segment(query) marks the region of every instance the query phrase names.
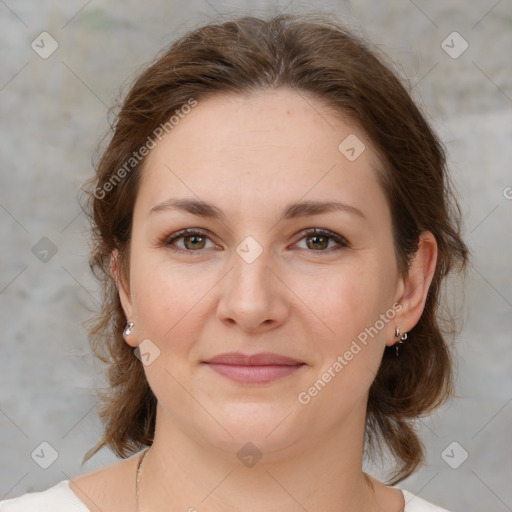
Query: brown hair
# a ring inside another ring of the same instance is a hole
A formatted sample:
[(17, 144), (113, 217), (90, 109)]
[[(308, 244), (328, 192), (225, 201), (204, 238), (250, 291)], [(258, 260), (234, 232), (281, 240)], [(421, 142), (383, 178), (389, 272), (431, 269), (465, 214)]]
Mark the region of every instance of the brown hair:
[(405, 88), (390, 67), (363, 38), (321, 15), (280, 15), (266, 19), (247, 16), (209, 24), (188, 33), (175, 42), (136, 79), (118, 113), (110, 142), (98, 163), (95, 177), (91, 178), (87, 210), (92, 223), (93, 243), (90, 267), (103, 286), (103, 305), (90, 330), (91, 346), (96, 356), (108, 366), (109, 388), (100, 394), (101, 403), (98, 412), (104, 426), (104, 434), (98, 444), (85, 455), (84, 462), (103, 446), (108, 446), (116, 455), (125, 458), (153, 442), (155, 423), (156, 399), (146, 380), (142, 364), (121, 336), (126, 320), (110, 265), (112, 251), (118, 250), (122, 277), (126, 279), (132, 216), (143, 159), (128, 170), (126, 164), (155, 131), (191, 99), (197, 101), (218, 93), (247, 94), (258, 91), (285, 87), (316, 97), (362, 128), (372, 141), (381, 158), (383, 170), (378, 177), (391, 207), (395, 250), (400, 272), (405, 273), (423, 230), (432, 232), (438, 244), (438, 262), (422, 316), (395, 358), (394, 349), (386, 349), (377, 375), (369, 391), (366, 434), (368, 452), (382, 454), (383, 447), (388, 449), (397, 463), (393, 476), (393, 484), (410, 475), (423, 460), (423, 447), (414, 428), (414, 419), (430, 412), (451, 395), (453, 383), (451, 357), (441, 326), (438, 309), (443, 278), (458, 264), (464, 270), (469, 252), (460, 236), (460, 210), (450, 184), (443, 147)]

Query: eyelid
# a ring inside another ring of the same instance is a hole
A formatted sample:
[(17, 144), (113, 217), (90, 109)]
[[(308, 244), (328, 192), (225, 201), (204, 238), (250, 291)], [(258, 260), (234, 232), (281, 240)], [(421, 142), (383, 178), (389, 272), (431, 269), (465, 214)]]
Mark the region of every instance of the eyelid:
[(308, 250), (312, 253), (316, 253), (320, 255), (324, 254), (328, 254), (338, 249), (342, 248), (346, 248), (350, 247), (349, 241), (343, 236), (335, 232), (322, 228), (308, 228), (295, 235), (300, 238), (292, 245), (296, 244), (304, 238), (308, 236), (318, 235), (322, 235), (327, 237), (334, 241), (338, 244), (338, 247), (333, 247), (329, 249), (316, 251), (314, 250)]
[[(170, 246), (172, 241), (173, 242), (187, 236), (199, 235), (209, 239), (213, 244), (214, 242), (210, 239), (212, 238), (209, 232), (200, 228), (187, 228), (178, 231), (162, 238), (161, 244), (165, 246)], [(178, 248), (171, 248), (175, 252), (192, 254), (195, 253), (199, 254), (203, 251), (201, 250), (194, 251)]]
[[(296, 245), (300, 241), (308, 236), (319, 235), (325, 236), (337, 243), (339, 247), (331, 247), (330, 249), (322, 250), (306, 250), (311, 253), (318, 253), (318, 255), (328, 254), (341, 248), (351, 247), (349, 241), (343, 236), (335, 232), (322, 228), (306, 228), (297, 234), (298, 239), (292, 246)], [(180, 230), (168, 236), (163, 237), (161, 241), (162, 245), (169, 246), (173, 242), (187, 236), (198, 235), (208, 238), (213, 243), (210, 233), (206, 230), (199, 228), (185, 228), (187, 229)], [(199, 254), (204, 251), (202, 249), (196, 251), (177, 248), (172, 248), (173, 251), (183, 253), (197, 253)]]

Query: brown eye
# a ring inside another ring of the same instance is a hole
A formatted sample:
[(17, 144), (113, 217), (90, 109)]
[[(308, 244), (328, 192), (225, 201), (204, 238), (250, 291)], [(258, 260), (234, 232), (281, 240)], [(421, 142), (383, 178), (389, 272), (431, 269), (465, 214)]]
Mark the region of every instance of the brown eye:
[[(324, 254), (341, 249), (350, 247), (349, 242), (342, 236), (336, 233), (327, 230), (319, 229), (311, 229), (302, 233), (303, 237), (300, 241), (305, 240), (305, 247), (300, 247), (315, 253)], [(335, 246), (328, 247), (332, 242)]]
[(202, 250), (208, 248), (207, 243), (210, 239), (206, 234), (200, 231), (190, 229), (178, 232), (166, 239), (164, 245), (177, 252), (188, 253), (197, 253), (202, 252)]
[(308, 248), (312, 249), (313, 250), (320, 250), (325, 249), (328, 247), (329, 243), (329, 238), (323, 235), (312, 235), (307, 237), (306, 236), (306, 240), (310, 241), (310, 243), (308, 243)]
[(194, 235), (187, 235), (187, 236), (180, 237), (184, 239), (184, 246), (188, 249), (192, 250), (196, 249), (200, 249), (204, 248), (206, 237), (202, 236)]

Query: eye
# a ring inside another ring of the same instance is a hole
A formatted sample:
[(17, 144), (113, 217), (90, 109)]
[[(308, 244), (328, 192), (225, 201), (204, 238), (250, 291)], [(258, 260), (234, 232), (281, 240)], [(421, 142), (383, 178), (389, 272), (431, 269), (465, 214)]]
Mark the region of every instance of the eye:
[[(336, 233), (323, 229), (314, 228), (301, 232), (302, 237), (299, 241), (306, 240), (306, 245), (305, 249), (311, 252), (322, 253), (327, 253), (351, 246), (344, 237)], [(215, 246), (206, 233), (196, 229), (184, 229), (163, 240), (163, 245), (168, 247), (177, 252), (187, 253), (200, 252), (204, 249), (207, 249), (207, 242), (210, 241), (215, 248)], [(334, 242), (338, 246), (330, 247), (330, 242)], [(184, 244), (181, 247), (177, 244), (181, 242)], [(295, 247), (300, 242), (296, 242)]]
[[(301, 233), (303, 236), (300, 240), (306, 240), (306, 250), (310, 250), (312, 252), (318, 252), (322, 253), (331, 252), (334, 250), (338, 250), (341, 248), (345, 248), (350, 246), (347, 240), (342, 236), (329, 230), (313, 228)], [(338, 245), (338, 247), (329, 247), (331, 241)]]
[[(186, 229), (176, 233), (169, 238), (167, 238), (164, 242), (166, 246), (171, 246), (171, 249), (180, 252), (198, 252), (203, 249), (207, 248), (205, 243), (210, 239), (205, 232), (192, 229)], [(176, 246), (176, 243), (181, 240), (183, 241), (183, 247)]]

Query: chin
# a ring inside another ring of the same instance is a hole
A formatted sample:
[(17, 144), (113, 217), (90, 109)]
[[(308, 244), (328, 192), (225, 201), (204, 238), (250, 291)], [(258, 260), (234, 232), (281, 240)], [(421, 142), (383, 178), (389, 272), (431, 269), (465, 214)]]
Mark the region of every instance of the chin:
[[(249, 442), (253, 444), (262, 452), (279, 451), (293, 444), (299, 436), (301, 428), (297, 423), (297, 416), (292, 413), (297, 406), (289, 404), (285, 406), (281, 404), (250, 402), (252, 403), (230, 403), (218, 407), (215, 417), (225, 430), (219, 428), (209, 436), (211, 443), (228, 450), (237, 452), (243, 446)], [(222, 433), (221, 438), (214, 434)]]

